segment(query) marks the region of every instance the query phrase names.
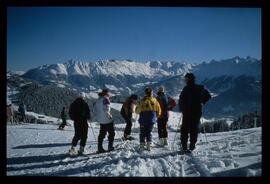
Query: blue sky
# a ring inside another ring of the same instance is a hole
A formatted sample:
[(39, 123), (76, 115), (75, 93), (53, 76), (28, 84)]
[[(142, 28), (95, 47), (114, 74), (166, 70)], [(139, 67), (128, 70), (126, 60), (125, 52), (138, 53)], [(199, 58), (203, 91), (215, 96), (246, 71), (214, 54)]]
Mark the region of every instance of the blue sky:
[(250, 56), (261, 59), (261, 9), (257, 8), (199, 8), (177, 7), (9, 7), (7, 19), (7, 66), (9, 70), (25, 70), (45, 64), (62, 63), (70, 59), (82, 61), (96, 61), (106, 59), (131, 59), (143, 62), (151, 60), (188, 62), (193, 63), (198, 63), (205, 61), (225, 59), (237, 56), (243, 57)]

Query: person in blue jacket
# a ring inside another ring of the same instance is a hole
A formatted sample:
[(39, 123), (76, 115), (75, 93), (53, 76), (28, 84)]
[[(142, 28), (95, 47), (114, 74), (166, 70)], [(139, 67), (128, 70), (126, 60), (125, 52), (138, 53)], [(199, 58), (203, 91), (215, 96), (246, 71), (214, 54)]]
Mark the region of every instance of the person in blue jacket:
[(149, 87), (148, 86), (145, 90), (145, 95), (143, 99), (139, 101), (137, 106), (136, 107), (135, 112), (140, 115), (139, 119), (140, 129), (140, 148), (145, 148), (145, 140), (147, 141), (146, 150), (150, 151), (150, 147), (152, 139), (151, 134), (152, 129), (154, 124), (157, 123), (157, 119), (161, 114), (161, 109), (159, 103), (155, 97), (153, 97), (153, 90)]

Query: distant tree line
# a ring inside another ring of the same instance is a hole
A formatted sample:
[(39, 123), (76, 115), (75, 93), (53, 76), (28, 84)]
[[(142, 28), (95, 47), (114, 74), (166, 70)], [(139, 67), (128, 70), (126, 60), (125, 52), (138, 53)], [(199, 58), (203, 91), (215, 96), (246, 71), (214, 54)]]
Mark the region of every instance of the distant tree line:
[(262, 121), (261, 112), (255, 111), (256, 112), (251, 112), (243, 115), (239, 117), (235, 120), (233, 122), (230, 127), (231, 130), (244, 129), (250, 128), (261, 127), (262, 123)]
[[(34, 82), (30, 84), (21, 87), (21, 91), (19, 99), (19, 102), (23, 102), (26, 105), (27, 111), (32, 111), (36, 113), (54, 117), (59, 118), (63, 107), (66, 107), (67, 111), (68, 111), (70, 104), (78, 97), (78, 93), (69, 89), (57, 87), (40, 85), (40, 84)], [(93, 122), (95, 119), (95, 115), (93, 111), (93, 105), (96, 100), (92, 98), (85, 98), (85, 99), (89, 106), (91, 115)], [(118, 110), (112, 109), (113, 116), (116, 123), (125, 123)], [(27, 119), (32, 119), (31, 123), (36, 123), (40, 119), (35, 120), (32, 116)], [(67, 119), (70, 119), (69, 115)], [(44, 123), (43, 121), (39, 123)]]
[(204, 133), (204, 132), (208, 133), (221, 132), (229, 131), (230, 129), (230, 128), (227, 122), (225, 122), (227, 121), (222, 119), (220, 120), (216, 120), (208, 122), (206, 122), (200, 125), (200, 127), (199, 131)]
[(251, 112), (243, 115), (239, 117), (235, 120), (229, 125), (225, 119), (221, 119), (212, 121), (206, 122), (200, 125), (200, 127), (199, 131), (203, 133), (203, 132), (210, 133), (219, 132), (223, 132), (232, 130), (245, 129), (259, 127), (261, 126), (261, 115), (259, 112), (255, 111), (256, 112)]
[(70, 104), (78, 97), (77, 93), (71, 90), (63, 88), (58, 87), (46, 86), (40, 85), (36, 83), (32, 83), (32, 84), (24, 86), (21, 90), (22, 90), (20, 98), (20, 101), (25, 103), (24, 104), (26, 105), (27, 111), (32, 111), (39, 114), (42, 114), (55, 117), (60, 117), (60, 114), (63, 107), (69, 108)]

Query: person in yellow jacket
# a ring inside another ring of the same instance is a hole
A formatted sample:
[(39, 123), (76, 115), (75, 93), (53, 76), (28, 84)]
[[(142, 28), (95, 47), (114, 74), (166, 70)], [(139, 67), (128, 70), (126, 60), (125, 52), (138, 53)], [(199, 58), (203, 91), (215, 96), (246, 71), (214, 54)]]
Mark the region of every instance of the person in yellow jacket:
[(139, 101), (137, 106), (136, 107), (135, 112), (138, 114), (140, 114), (139, 121), (138, 119), (140, 126), (140, 146), (141, 148), (145, 148), (145, 138), (147, 142), (146, 148), (149, 152), (152, 139), (151, 133), (153, 128), (153, 125), (158, 122), (157, 121), (158, 116), (162, 115), (161, 114), (161, 109), (159, 103), (156, 98), (153, 97), (153, 90), (149, 87), (148, 86), (145, 90), (145, 95), (143, 99)]

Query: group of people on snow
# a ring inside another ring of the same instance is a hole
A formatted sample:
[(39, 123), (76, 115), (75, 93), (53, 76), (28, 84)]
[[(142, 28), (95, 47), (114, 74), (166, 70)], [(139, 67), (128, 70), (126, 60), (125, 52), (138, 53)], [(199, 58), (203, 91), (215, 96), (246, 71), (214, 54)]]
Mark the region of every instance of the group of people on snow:
[[(132, 113), (140, 114), (139, 115), (138, 123), (139, 122), (140, 135), (139, 139), (140, 143), (140, 148), (150, 151), (151, 147), (153, 126), (157, 123), (158, 130), (159, 144), (162, 146), (168, 145), (168, 136), (167, 125), (169, 118), (169, 111), (173, 109), (176, 105), (175, 99), (167, 95), (164, 87), (160, 85), (156, 98), (154, 96), (152, 88), (148, 87), (144, 90), (145, 94), (140, 101), (137, 95), (133, 94), (123, 103), (120, 113), (125, 121), (126, 122), (126, 126), (124, 130), (123, 141), (135, 139), (131, 136), (132, 122)], [(186, 85), (183, 89), (179, 97), (179, 108), (182, 113), (181, 138), (181, 147), (184, 152), (194, 150), (198, 135), (200, 120), (202, 113), (202, 104), (205, 104), (211, 97), (208, 91), (201, 85), (195, 84), (195, 77), (193, 73), (188, 73), (184, 76)], [(108, 132), (108, 151), (114, 150), (113, 144), (115, 135), (114, 122), (111, 112), (110, 101), (110, 93), (108, 89), (104, 89), (98, 94), (99, 98), (94, 105), (94, 110), (97, 122), (100, 124), (100, 129), (98, 137), (98, 153), (107, 152), (103, 147), (103, 140)], [(71, 104), (68, 113), (70, 117), (74, 122), (75, 134), (72, 140), (72, 145), (69, 151), (71, 154), (76, 152), (75, 147), (80, 139), (80, 147), (77, 153), (83, 153), (87, 138), (88, 130), (88, 120), (91, 119), (89, 106), (84, 100), (84, 95), (82, 92), (79, 97)], [(66, 124), (66, 118), (65, 109), (63, 108), (61, 115), (63, 122), (59, 127), (59, 129), (63, 129)], [(188, 137), (190, 140), (189, 148), (188, 145)]]
[[(17, 121), (15, 117), (15, 113), (14, 108), (12, 104), (13, 103), (7, 103), (6, 111), (7, 115), (7, 121), (12, 123), (13, 125), (14, 121)], [(25, 116), (26, 111), (26, 107), (24, 103), (22, 102), (21, 102), (18, 108), (19, 116), (20, 114), (20, 119), (22, 122), (26, 122), (26, 114)]]

